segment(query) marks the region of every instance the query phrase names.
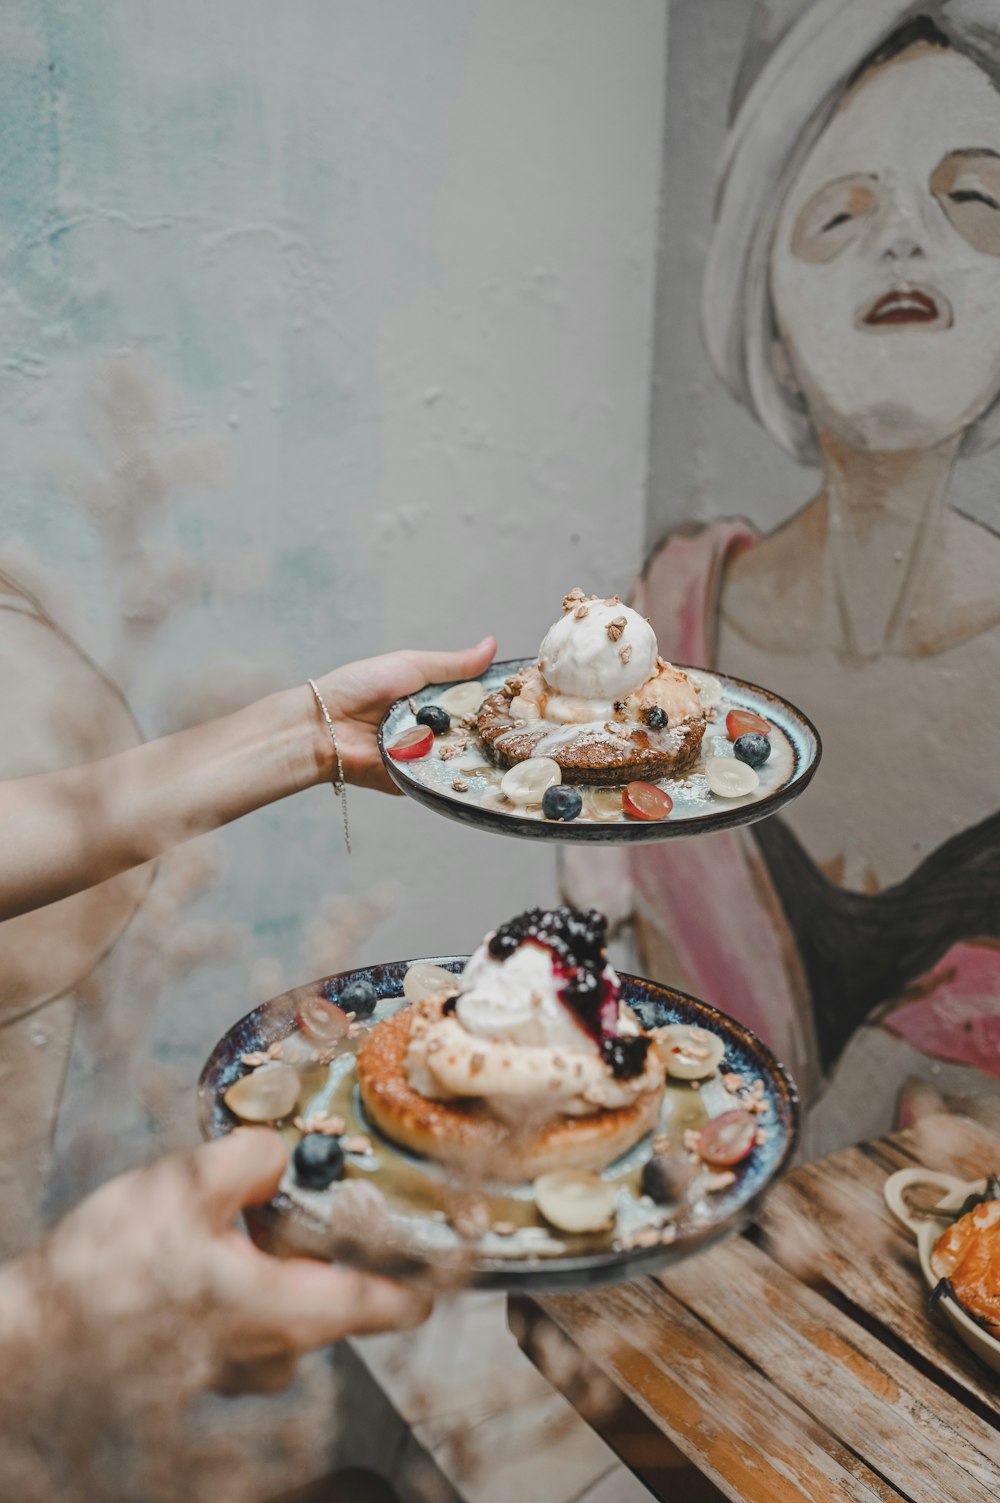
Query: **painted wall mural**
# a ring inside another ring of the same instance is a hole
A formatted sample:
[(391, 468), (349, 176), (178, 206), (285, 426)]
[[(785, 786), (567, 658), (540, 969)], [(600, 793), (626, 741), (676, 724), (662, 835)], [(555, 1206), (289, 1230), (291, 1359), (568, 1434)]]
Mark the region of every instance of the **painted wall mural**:
[[(825, 741), (825, 765), (806, 799), (749, 833), (642, 849), (631, 862), (639, 946), (648, 970), (678, 977), (759, 1029), (791, 1064), (816, 1107), (809, 1146), (816, 1150), (889, 1125), (903, 1079), (922, 1074), (955, 1090), (1000, 1090), (1000, 790), (993, 749), (1000, 707), (1000, 553), (995, 502), (977, 519), (956, 510), (951, 490), (963, 462), (1000, 441), (1000, 5), (978, 0), (769, 0), (753, 9), (735, 76), (707, 252), (698, 268), (663, 262), (662, 283), (702, 277), (702, 335), (715, 374), (775, 446), (820, 474), (796, 485), (809, 499), (774, 527), (759, 524), (774, 499), (756, 488), (752, 462), (737, 493), (711, 496), (694, 521), (672, 525), (652, 556), (637, 590), (667, 654), (682, 662), (707, 663), (778, 690), (815, 717)], [(670, 52), (695, 33), (674, 25), (671, 17)], [(665, 212), (671, 205), (669, 120), (669, 86)], [(653, 494), (667, 471), (657, 464), (654, 432)], [(702, 432), (706, 452), (720, 438)]]

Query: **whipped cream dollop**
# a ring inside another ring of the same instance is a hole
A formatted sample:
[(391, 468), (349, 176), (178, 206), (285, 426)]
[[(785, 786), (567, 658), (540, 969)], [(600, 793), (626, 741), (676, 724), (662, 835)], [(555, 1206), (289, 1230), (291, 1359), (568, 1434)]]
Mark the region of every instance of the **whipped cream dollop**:
[(608, 600), (583, 597), (581, 592), (566, 597), (570, 603), (559, 620), (548, 630), (539, 649), (538, 667), (548, 687), (561, 695), (584, 701), (621, 701), (640, 688), (656, 671), (658, 663), (657, 640), (651, 626), (642, 616), (616, 599)]
[[(472, 1036), (485, 1040), (529, 1046), (543, 1046), (599, 1053), (597, 1041), (588, 1035), (559, 998), (551, 951), (534, 944), (523, 944), (506, 959), (497, 959), (489, 954), (488, 941), (483, 941), (467, 963), (454, 1009), (461, 1026)], [(617, 986), (618, 978), (608, 965), (609, 979)]]

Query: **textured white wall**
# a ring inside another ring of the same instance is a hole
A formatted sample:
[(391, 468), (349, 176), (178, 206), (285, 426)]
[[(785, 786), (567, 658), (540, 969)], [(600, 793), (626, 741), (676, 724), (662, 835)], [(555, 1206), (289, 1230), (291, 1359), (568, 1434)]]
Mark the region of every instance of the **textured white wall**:
[[(394, 645), (460, 643), (494, 630), (506, 656), (532, 651), (569, 585), (609, 591), (627, 587), (641, 555), (665, 26), (663, 0), (420, 0), (158, 3), (141, 0), (10, 0), (0, 21), (0, 117), (7, 146), (0, 190), (0, 494), (3, 565), (39, 591), (82, 646), (121, 681), (147, 735), (161, 732), (208, 708)], [(229, 953), (138, 986), (128, 940), (101, 974), (122, 1008), (147, 1008), (152, 1049), (177, 1068), (178, 1118), (190, 1109), (190, 1074), (224, 1026), (270, 989), (314, 975), (323, 949), (315, 930), (330, 902), (396, 883), (393, 912), (353, 949), (358, 960), (469, 948), (488, 925), (554, 890), (548, 850), (476, 835), (401, 801), (352, 795), (356, 856), (345, 860), (333, 794), (323, 788), (250, 818), (213, 841), (222, 868), (205, 893), (166, 910), (163, 957), (230, 935)], [(94, 1080), (83, 1030), (66, 1133), (88, 1112)]]

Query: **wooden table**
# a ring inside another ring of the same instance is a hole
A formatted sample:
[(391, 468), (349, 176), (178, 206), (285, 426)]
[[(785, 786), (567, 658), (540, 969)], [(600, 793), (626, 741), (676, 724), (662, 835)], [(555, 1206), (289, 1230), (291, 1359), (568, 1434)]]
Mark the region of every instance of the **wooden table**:
[(929, 1315), (913, 1239), (895, 1224), (881, 1199), (884, 1180), (895, 1169), (915, 1164), (975, 1179), (1000, 1166), (1000, 1138), (965, 1117), (932, 1116), (906, 1132), (862, 1144), (796, 1170), (772, 1191), (758, 1227), (658, 1277), (584, 1294), (510, 1300), (509, 1322), (523, 1348), (659, 1498), (678, 1503), (703, 1503), (724, 1498), (745, 1503), (841, 1503), (996, 1503), (1000, 1495), (1000, 1379), (976, 1360), (941, 1318)]

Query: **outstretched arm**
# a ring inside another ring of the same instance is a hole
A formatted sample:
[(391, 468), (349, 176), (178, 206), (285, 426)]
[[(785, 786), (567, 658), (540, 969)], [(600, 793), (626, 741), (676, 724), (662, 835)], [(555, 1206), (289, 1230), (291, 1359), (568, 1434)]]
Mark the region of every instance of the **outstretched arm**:
[[(0, 921), (51, 903), (159, 856), (172, 846), (331, 777), (334, 767), (333, 746), (308, 686), (272, 695), (238, 712), (80, 767), (0, 783)], [(496, 649), (492, 637), (473, 648), (454, 652), (400, 651), (338, 668), (318, 683), (333, 720), (348, 782), (393, 792), (377, 750), (376, 731), (384, 710), (398, 697), (415, 692), (429, 682), (477, 677), (488, 665)]]

